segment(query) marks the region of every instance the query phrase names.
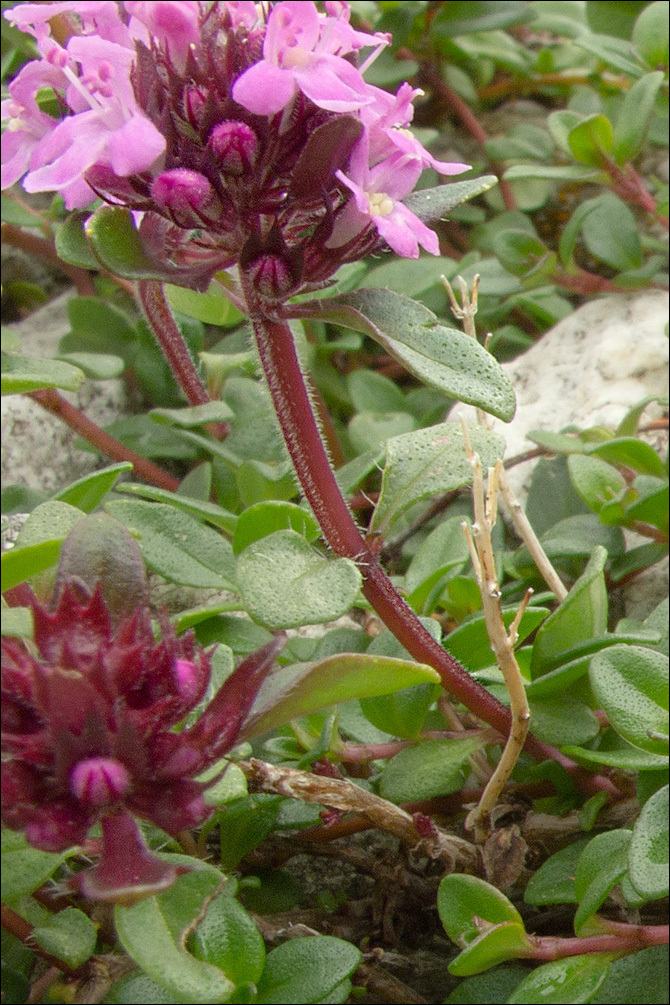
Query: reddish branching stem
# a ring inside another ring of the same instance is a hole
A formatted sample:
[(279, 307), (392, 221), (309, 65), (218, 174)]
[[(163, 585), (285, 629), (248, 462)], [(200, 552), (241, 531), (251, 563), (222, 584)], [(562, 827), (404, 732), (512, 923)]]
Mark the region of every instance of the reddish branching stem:
[[(346, 504), (329, 463), (314, 416), (296, 352), (291, 331), (286, 323), (266, 317), (249, 284), (245, 281), (245, 292), (261, 361), (284, 438), (304, 493), (330, 546), (335, 553), (356, 562), (363, 575), (363, 593), (382, 621), (415, 659), (436, 669), (446, 690), (473, 713), (504, 735), (510, 733), (510, 711), (473, 678), (432, 636), (397, 591), (362, 536)], [(621, 796), (616, 787), (606, 778), (589, 774), (556, 749), (529, 735), (525, 748), (536, 760), (556, 759), (586, 794), (604, 791), (614, 798)]]
[(115, 461), (128, 461), (132, 463), (136, 474), (150, 484), (171, 491), (176, 491), (179, 485), (179, 480), (170, 475), (152, 462), (130, 450), (103, 430), (70, 403), (54, 389), (38, 389), (28, 395), (46, 410), (60, 419), (103, 454)]
[(151, 328), (169, 364), (173, 374), (190, 404), (195, 406), (210, 402), (210, 397), (198, 374), (197, 370), (182, 336), (169, 308), (162, 285), (158, 281), (143, 280), (138, 283), (138, 297)]
[(20, 915), (3, 903), (1, 909), (2, 928), (20, 941), (29, 946), (37, 955), (69, 977), (82, 977), (86, 968), (73, 969), (64, 961), (42, 949), (32, 936), (33, 926)]
[(528, 958), (547, 962), (586, 953), (604, 953), (627, 954), (658, 945), (667, 945), (669, 940), (669, 926), (631, 925), (619, 924), (616, 932), (581, 938), (539, 937), (528, 936), (533, 951), (528, 953)]
[[(480, 122), (464, 100), (445, 82), (437, 69), (424, 66), (421, 71), (422, 79), (438, 97), (442, 99), (454, 112), (471, 135), (484, 150), (488, 137)], [(517, 206), (512, 187), (509, 182), (503, 180), (504, 167), (496, 162), (492, 161), (491, 166), (499, 179), (500, 191), (506, 210), (515, 210)]]
[(91, 274), (84, 269), (65, 263), (59, 258), (52, 242), (43, 237), (29, 233), (19, 227), (2, 222), (1, 229), (2, 241), (27, 253), (47, 261), (58, 269), (71, 280), (80, 296), (95, 295), (95, 288)]

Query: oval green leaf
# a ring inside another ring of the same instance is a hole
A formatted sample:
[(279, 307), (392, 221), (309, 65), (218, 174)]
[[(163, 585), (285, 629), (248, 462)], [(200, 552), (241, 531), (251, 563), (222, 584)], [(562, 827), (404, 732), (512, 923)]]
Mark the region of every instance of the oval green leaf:
[(299, 534), (292, 530), (280, 530), (252, 543), (237, 557), (236, 570), (237, 586), (246, 610), (255, 621), (271, 629), (279, 629), (326, 622), (344, 615), (357, 599), (362, 581), (361, 574), (354, 562), (346, 558), (329, 559), (320, 554)]
[(495, 887), (479, 878), (462, 874), (451, 874), (442, 880), (439, 887), (437, 904), (440, 919), (449, 937), (460, 946), (464, 947), (481, 935), (482, 930), (474, 919), (482, 919), (491, 926), (507, 922), (512, 922), (523, 927), (522, 918), (510, 900)]
[(584, 954), (554, 961), (539, 967), (521, 982), (507, 1000), (508, 1005), (536, 1005), (540, 1002), (550, 1005), (579, 1005), (590, 1002), (607, 977), (613, 956), (605, 954)]
[(661, 898), (668, 895), (668, 866), (669, 862), (668, 843), (669, 790), (667, 785), (655, 793), (647, 800), (635, 825), (629, 851), (629, 878), (638, 893), (648, 899)]
[(660, 755), (668, 752), (667, 741), (655, 738), (652, 734), (668, 735), (668, 659), (664, 654), (639, 646), (617, 645), (596, 654), (591, 661), (589, 669), (589, 679), (596, 698), (607, 714), (614, 729), (629, 742), (646, 751)]
[(434, 684), (439, 682), (439, 676), (433, 668), (407, 660), (360, 653), (335, 655), (313, 664), (297, 664), (277, 669), (264, 681), (241, 735), (243, 740), (267, 732), (293, 719), (333, 704), (357, 698), (375, 697), (419, 684)]
[[(461, 424), (454, 422), (448, 422), (392, 438), (388, 442), (380, 496), (371, 523), (371, 530), (385, 534), (396, 519), (414, 503), (433, 495), (449, 491), (472, 483), (472, 469), (465, 450)], [(472, 425), (469, 432), (473, 450), (479, 454), (484, 468), (494, 465), (504, 452), (504, 439), (497, 434)]]
[(458, 790), (462, 787), (471, 754), (482, 747), (485, 741), (477, 737), (471, 737), (461, 740), (426, 740), (399, 752), (387, 764), (381, 775), (380, 792), (383, 797), (394, 803), (412, 802), (449, 794)]
[(578, 936), (585, 924), (601, 906), (613, 888), (628, 871), (628, 849), (631, 841), (632, 831), (620, 829), (600, 834), (591, 840), (580, 856), (575, 873), (575, 895), (578, 905), (574, 921), (575, 932)]
[(309, 938), (293, 939), (272, 950), (268, 955), (263, 973), (258, 983), (256, 1002), (260, 1005), (309, 1005), (309, 1003), (322, 1001), (357, 968), (361, 960), (361, 953), (355, 946), (343, 940), (328, 936), (315, 936)]

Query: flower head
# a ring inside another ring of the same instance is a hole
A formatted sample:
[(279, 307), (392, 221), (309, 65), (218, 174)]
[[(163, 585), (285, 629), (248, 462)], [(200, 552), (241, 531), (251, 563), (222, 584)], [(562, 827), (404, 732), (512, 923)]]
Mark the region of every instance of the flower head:
[[(126, 902), (171, 884), (177, 873), (151, 854), (145, 847), (133, 817), (141, 817), (173, 835), (202, 823), (212, 813), (203, 796), (209, 783), (198, 781), (197, 775), (223, 756), (234, 744), (259, 687), (282, 643), (277, 640), (245, 661), (230, 676), (193, 726), (176, 733), (173, 728), (204, 698), (210, 675), (210, 659), (189, 634), (177, 637), (166, 621), (161, 641), (155, 642), (148, 610), (143, 606), (114, 626), (99, 585), (91, 595), (77, 579), (65, 583), (53, 612), (31, 598), (35, 630), (35, 652), (19, 639), (2, 638), (2, 748), (5, 759), (2, 795), (3, 822), (11, 828), (24, 830), (31, 845), (54, 853), (84, 842), (93, 823), (102, 822), (104, 839), (102, 858), (94, 870), (77, 875), (78, 886), (86, 895)], [(126, 845), (130, 839), (139, 855), (131, 862)]]
[[(20, 4), (7, 13), (13, 23), (36, 36), (42, 59), (26, 66), (10, 85), (11, 102), (4, 109), (13, 130), (5, 155), (2, 184), (10, 184), (23, 175), (27, 191), (60, 191), (69, 208), (84, 206), (97, 196), (143, 214), (140, 236), (152, 260), (165, 263), (165, 278), (203, 290), (217, 270), (252, 260), (262, 262), (251, 279), (260, 300), (276, 302), (321, 287), (340, 266), (388, 246), (403, 256), (416, 257), (420, 247), (437, 255), (438, 237), (402, 204), (426, 166), (446, 175), (462, 172), (467, 165), (436, 160), (410, 132), (414, 100), (422, 93), (403, 83), (395, 96), (365, 82), (364, 71), (390, 40), (386, 34), (361, 32), (351, 25), (349, 5), (341, 0), (328, 0), (321, 12), (315, 3), (290, 0), (267, 4), (189, 0), (126, 3)], [(54, 92), (65, 115), (52, 119), (37, 99), (46, 87)], [(64, 26), (57, 23), (67, 10), (71, 15)]]

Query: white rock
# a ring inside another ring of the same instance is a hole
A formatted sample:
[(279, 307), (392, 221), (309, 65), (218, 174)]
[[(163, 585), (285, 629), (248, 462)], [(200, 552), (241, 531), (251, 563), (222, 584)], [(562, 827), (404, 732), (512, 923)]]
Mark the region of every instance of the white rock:
[[(640, 293), (610, 295), (586, 304), (561, 321), (519, 358), (502, 366), (513, 384), (517, 397), (517, 412), (510, 424), (492, 419), (492, 428), (503, 435), (507, 441), (506, 457), (512, 457), (534, 447), (525, 437), (530, 430), (558, 431), (571, 424), (584, 428), (596, 425), (616, 426), (630, 408), (647, 395), (666, 395), (668, 385), (668, 338), (664, 330), (668, 317), (668, 294), (663, 291), (645, 291)], [(510, 479), (517, 492), (527, 486), (532, 469), (531, 463), (510, 469)], [(450, 414), (450, 419), (461, 415), (473, 422), (473, 408), (458, 405)]]
[[(76, 434), (60, 420), (46, 411), (34, 401), (21, 394), (2, 397), (2, 466), (4, 485), (21, 484), (48, 494), (55, 493), (77, 479), (110, 462), (100, 460), (99, 455), (75, 448)], [(29, 355), (47, 357), (55, 355), (59, 341), (70, 329), (66, 304), (74, 293), (69, 291), (32, 314), (24, 321), (7, 326), (21, 338), (19, 352)], [(104, 426), (129, 412), (125, 386), (121, 379), (101, 381), (87, 380), (76, 394), (60, 392), (96, 424)]]

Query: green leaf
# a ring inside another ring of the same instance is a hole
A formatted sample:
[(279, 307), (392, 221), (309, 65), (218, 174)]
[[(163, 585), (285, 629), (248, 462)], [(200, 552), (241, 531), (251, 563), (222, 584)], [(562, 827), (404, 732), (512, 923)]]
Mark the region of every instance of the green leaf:
[(100, 263), (94, 254), (85, 233), (84, 224), (88, 216), (87, 213), (74, 212), (68, 216), (62, 225), (58, 227), (55, 237), (55, 248), (59, 258), (66, 263), (88, 270), (99, 271)]
[[(183, 947), (183, 938), (200, 913), (206, 902), (222, 883), (223, 877), (215, 868), (199, 863), (195, 870), (179, 877), (170, 889), (159, 895), (148, 898), (130, 907), (115, 907), (115, 921), (117, 934), (124, 949), (153, 980), (184, 1003), (215, 1003), (227, 1001), (235, 987), (218, 968), (197, 959)], [(170, 856), (175, 859), (197, 862), (184, 856)]]
[(207, 292), (201, 293), (183, 287), (166, 284), (164, 288), (167, 299), (172, 309), (197, 319), (204, 323), (224, 327), (232, 327), (238, 324), (243, 320), (243, 316), (225, 295), (221, 286), (215, 282), (211, 282)]
[(589, 679), (596, 698), (616, 731), (629, 742), (646, 751), (657, 754), (668, 753), (667, 741), (655, 738), (653, 734), (667, 735), (668, 687), (668, 659), (665, 655), (640, 646), (626, 645), (617, 645), (596, 654), (591, 661), (589, 669)]
[(457, 791), (462, 787), (471, 754), (482, 747), (485, 741), (477, 736), (465, 739), (441, 740), (427, 740), (399, 752), (388, 762), (381, 775), (380, 795), (394, 803), (411, 802), (448, 794)]
[(91, 513), (103, 500), (108, 493), (113, 489), (122, 473), (134, 469), (131, 462), (120, 462), (85, 476), (71, 484), (53, 496), (52, 500), (67, 503), (85, 513)]
[(14, 548), (2, 554), (0, 561), (2, 573), (2, 588), (3, 592), (10, 589), (33, 576), (51, 567), (57, 562), (63, 542), (64, 537), (60, 537), (53, 540), (19, 549)]
[(663, 477), (664, 473), (663, 463), (655, 450), (647, 443), (634, 437), (619, 436), (599, 444), (584, 444), (584, 452), (590, 456), (596, 456), (603, 460), (616, 465), (626, 466), (642, 473), (658, 477)]
[(214, 503), (204, 500), (197, 500), (192, 497), (179, 495), (156, 487), (126, 482), (116, 486), (115, 491), (141, 497), (159, 502), (163, 502), (194, 517), (203, 519), (207, 522), (223, 530), (229, 535), (233, 534), (239, 517)]
[(1, 890), (2, 901), (11, 905), (40, 887), (58, 868), (69, 856), (76, 852), (77, 848), (56, 854), (45, 852), (28, 845), (24, 834), (3, 828), (1, 837), (2, 857)]
[(403, 204), (412, 212), (428, 225), (435, 224), (446, 219), (450, 211), (464, 202), (488, 191), (498, 184), (498, 178), (494, 175), (488, 175), (479, 178), (445, 184), (432, 188), (420, 190), (412, 193), (403, 200)]
[(656, 1005), (667, 996), (669, 959), (666, 946), (655, 946), (612, 961), (609, 975), (595, 997), (591, 999), (593, 1005), (619, 1005), (624, 1002), (634, 1005)]
[(64, 961), (71, 967), (76, 968), (82, 965), (94, 952), (97, 940), (97, 927), (83, 911), (68, 907), (51, 917), (48, 923), (39, 925), (33, 929), (32, 936), (45, 951)]
[(440, 325), (435, 315), (421, 304), (388, 290), (363, 289), (342, 297), (320, 301), (316, 304), (301, 305), (305, 315), (344, 326), (368, 335), (376, 340), (398, 361), (422, 381), (457, 399), (478, 406), (507, 422), (512, 418), (515, 408), (514, 393), (508, 379), (496, 361), (478, 342), (460, 331)]
[[(445, 648), (471, 671), (481, 670), (494, 664), (495, 660), (491, 647), (483, 615), (470, 620), (450, 633), (445, 640)], [(527, 607), (518, 626), (518, 636), (519, 644), (539, 626), (547, 616), (549, 608), (539, 607)], [(516, 615), (516, 609), (503, 610), (503, 622), (506, 628), (510, 626)]]
[(571, 165), (555, 165), (538, 163), (513, 165), (505, 171), (503, 178), (507, 181), (521, 180), (531, 178), (537, 178), (569, 182), (590, 181), (598, 177), (600, 172), (596, 169)]
[[(549, 529), (540, 535), (540, 540), (545, 552), (550, 559), (556, 559), (576, 557), (588, 557), (595, 545), (603, 546), (612, 559), (623, 554), (625, 546), (624, 540), (620, 527), (605, 526), (596, 514), (577, 515), (560, 520)], [(518, 570), (532, 570), (535, 564), (524, 544), (514, 554), (514, 564)]]
[(574, 252), (577, 239), (582, 229), (584, 219), (599, 206), (597, 199), (589, 199), (578, 205), (563, 229), (559, 239), (559, 255), (564, 266), (569, 267), (573, 264)]
[(568, 468), (572, 482), (577, 492), (586, 504), (597, 513), (607, 503), (626, 487), (626, 481), (616, 468), (597, 457), (575, 453), (568, 456)]
[(257, 985), (257, 1005), (305, 1005), (321, 1001), (356, 970), (361, 960), (361, 953), (356, 947), (345, 941), (329, 936), (316, 936), (308, 938), (294, 939), (274, 948), (268, 955), (263, 973)]
[(265, 463), (254, 459), (245, 461), (236, 470), (236, 480), (240, 498), (243, 505), (247, 507), (264, 500), (289, 500), (298, 494), (297, 484), (293, 467), (290, 461), (286, 461), (278, 463)]
[(607, 551), (598, 545), (594, 550), (585, 571), (574, 585), (561, 605), (539, 628), (533, 650), (531, 665), (532, 677), (538, 677), (563, 663), (566, 651), (578, 644), (605, 633), (607, 626), (608, 601), (604, 575)]
[(95, 297), (81, 296), (68, 300), (67, 309), (72, 330), (59, 341), (59, 353), (111, 353), (125, 360), (127, 366), (134, 363), (137, 351), (137, 334), (136, 327), (122, 310)]
[(552, 855), (531, 877), (524, 894), (525, 903), (539, 906), (551, 904), (577, 903), (574, 885), (577, 862), (588, 843), (588, 839), (582, 839), (571, 844)]
[(464, 947), (480, 936), (482, 930), (479, 926), (480, 919), (491, 925), (510, 922), (523, 926), (522, 918), (508, 898), (492, 885), (479, 878), (462, 874), (451, 874), (443, 879), (439, 885), (437, 905), (440, 919), (448, 935), (457, 945)]
[(579, 162), (596, 167), (602, 166), (603, 158), (611, 153), (613, 146), (613, 133), (611, 121), (604, 115), (596, 114), (585, 118), (570, 130), (568, 137), (568, 142), (570, 149), (574, 156)]
[(269, 731), (293, 719), (330, 705), (355, 698), (375, 697), (419, 684), (434, 684), (439, 682), (439, 676), (431, 667), (406, 660), (377, 655), (359, 654), (337, 654), (315, 663), (297, 664), (275, 670), (264, 682), (242, 732), (242, 738), (246, 739)]
[(275, 827), (282, 799), (274, 795), (259, 793), (239, 799), (225, 806), (224, 811), (218, 815), (221, 850), (221, 866), (227, 870), (234, 870), (240, 860), (258, 845)]
[(35, 508), (24, 525), (12, 549), (4, 553), (1, 559), (3, 591), (9, 589), (39, 572), (51, 567), (57, 561), (63, 542), (71, 530), (85, 516), (80, 510), (62, 501), (49, 500)]
[(25, 393), (43, 388), (59, 388), (71, 391), (77, 391), (85, 379), (85, 374), (80, 368), (59, 360), (10, 354), (3, 352), (1, 356), (2, 360), (1, 389), (2, 395)]
[(329, 559), (320, 554), (299, 534), (292, 530), (280, 530), (252, 543), (238, 555), (236, 565), (236, 582), (245, 608), (254, 620), (271, 629), (285, 628), (327, 622), (345, 614), (357, 599), (362, 580), (361, 574), (353, 561), (343, 558)]
[(185, 282), (184, 273), (185, 271), (147, 254), (135, 225), (131, 211), (110, 205), (103, 205), (86, 220), (84, 227), (86, 237), (98, 262), (114, 274), (130, 279), (166, 281), (172, 278)]
[[(393, 438), (387, 442), (387, 452), (380, 496), (371, 523), (372, 530), (385, 534), (397, 518), (412, 504), (433, 495), (471, 484), (472, 470), (466, 454), (461, 423), (448, 422)], [(485, 469), (501, 457), (504, 450), (504, 441), (501, 436), (473, 425), (469, 430), (473, 450), (479, 454)]]
[(444, 1001), (444, 1005), (505, 1005), (509, 996), (528, 972), (527, 968), (519, 965), (512, 964), (499, 966), (484, 974), (471, 977), (460, 982), (458, 986)]
[(522, 958), (528, 955), (528, 938), (522, 924), (511, 922), (504, 922), (485, 931), (465, 948), (448, 966), (449, 973), (455, 976), (467, 976), (478, 973), (511, 959)]
[(61, 361), (80, 368), (88, 378), (98, 380), (108, 380), (121, 376), (125, 369), (125, 362), (121, 357), (109, 354), (82, 352), (74, 352), (70, 353), (60, 353), (58, 357)]
[(347, 428), (348, 437), (354, 450), (361, 452), (382, 448), (387, 440), (410, 432), (417, 428), (417, 420), (405, 410), (400, 412), (360, 412), (351, 419)]
[(584, 33), (574, 39), (574, 44), (595, 56), (609, 67), (627, 74), (636, 79), (641, 75), (642, 69), (639, 63), (633, 59), (634, 55), (629, 42), (603, 34), (592, 34)]
[(668, 483), (666, 478), (662, 479), (647, 475), (640, 475), (633, 481), (633, 489), (639, 493), (639, 498), (627, 507), (626, 515), (632, 519), (644, 522), (648, 522), (667, 532), (668, 528)]
[(378, 728), (394, 736), (410, 739), (415, 739), (419, 733), (431, 704), (436, 698), (434, 685), (427, 684), (399, 690), (391, 694), (373, 698), (361, 699), (361, 708), (367, 719)]
[(108, 502), (106, 511), (125, 525), (137, 540), (147, 565), (171, 581), (182, 585), (223, 589), (234, 589), (232, 546), (222, 536), (173, 506), (134, 500)]
[(668, 767), (668, 757), (651, 753), (629, 744), (622, 739), (621, 744), (614, 747), (601, 747), (593, 750), (583, 747), (567, 745), (563, 747), (563, 753), (579, 762), (589, 765), (605, 765), (618, 768), (627, 771), (636, 771), (655, 770)]
[(136, 971), (114, 983), (104, 999), (105, 1005), (136, 1005), (137, 1002), (141, 1002), (145, 1005), (180, 1005), (183, 999), (170, 994), (148, 976), (140, 971)]
[(647, 5), (636, 20), (632, 35), (632, 40), (639, 53), (649, 66), (656, 67), (668, 67), (669, 51), (669, 31), (668, 8), (664, 0), (658, 1)]
[(659, 396), (655, 395), (647, 395), (628, 411), (617, 427), (615, 434), (616, 437), (625, 438), (635, 437), (638, 432), (639, 422), (643, 413), (650, 403), (656, 401), (662, 402), (664, 399), (667, 403), (667, 398), (663, 399)]
[(252, 505), (238, 517), (233, 538), (233, 552), (238, 554), (255, 541), (267, 536), (279, 530), (293, 530), (310, 543), (318, 538), (321, 533), (318, 523), (309, 511), (302, 507), (293, 503), (275, 500), (270, 500)]
[(588, 251), (595, 257), (621, 272), (639, 267), (643, 260), (642, 249), (636, 220), (628, 206), (612, 192), (606, 192), (595, 199), (596, 204), (590, 213), (582, 219), (582, 235)]
[(478, 0), (478, 2), (467, 2), (467, 0), (451, 0), (450, 4), (440, 9), (431, 26), (431, 32), (438, 37), (451, 37), (478, 32), (486, 32), (533, 20), (536, 15), (535, 11), (529, 9), (527, 4), (516, 0)]
[(196, 958), (218, 967), (236, 986), (247, 982), (257, 984), (262, 974), (265, 962), (265, 947), (262, 937), (248, 913), (232, 896), (223, 895), (216, 898), (209, 907), (206, 914), (189, 941), (189, 948)]
[(585, 924), (598, 910), (614, 887), (628, 871), (628, 850), (632, 835), (631, 831), (620, 829), (600, 834), (591, 840), (580, 857), (575, 874), (575, 894), (578, 906), (574, 921), (575, 934), (580, 935)]
[(223, 422), (230, 419), (233, 415), (232, 409), (223, 401), (213, 401), (200, 405), (183, 408), (156, 408), (151, 410), (149, 414), (154, 421), (169, 425), (174, 425), (185, 428), (195, 428), (211, 422)]
[(653, 794), (646, 802), (635, 825), (628, 855), (629, 877), (636, 891), (647, 899), (657, 899), (668, 895), (668, 866), (669, 862), (668, 841), (669, 790), (667, 785)]
[(469, 558), (469, 551), (461, 525), (463, 521), (459, 516), (442, 521), (424, 540), (413, 557), (405, 576), (405, 586), (408, 593), (408, 602), (413, 609), (423, 613), (430, 614), (453, 570), (460, 570)]
[(351, 372), (346, 379), (347, 388), (354, 408), (356, 412), (374, 411), (379, 412), (401, 412), (406, 410), (405, 397), (403, 393), (396, 383), (379, 373), (372, 370), (358, 369)]
[[(452, 259), (439, 256), (429, 256), (414, 260), (394, 258), (367, 271), (364, 278), (366, 288), (385, 288), (415, 299), (430, 290), (443, 288), (441, 279), (442, 275), (453, 275), (456, 264)], [(356, 374), (363, 374), (389, 380), (373, 371), (361, 369), (352, 372), (349, 376), (349, 380)], [(402, 394), (394, 383), (397, 391)]]
[(634, 158), (640, 150), (645, 142), (653, 113), (656, 99), (664, 79), (662, 70), (646, 74), (637, 81), (626, 94), (615, 124), (613, 138), (614, 142), (613, 149), (614, 158), (618, 164), (622, 165)]
[(3, 604), (1, 611), (1, 632), (2, 636), (18, 637), (29, 639), (33, 638), (34, 631), (32, 609), (25, 607), (8, 607)]
[(531, 730), (539, 739), (554, 746), (562, 746), (566, 744), (584, 744), (596, 737), (601, 729), (597, 718), (588, 706), (562, 695), (553, 699), (534, 700), (530, 702), (531, 718)]
[(550, 1005), (579, 1005), (590, 1002), (608, 977), (613, 954), (583, 954), (554, 961), (539, 967), (535, 970), (519, 984), (508, 1000), (508, 1005), (536, 1005), (540, 1002)]
[(548, 269), (553, 273), (556, 263), (556, 257), (539, 238), (522, 230), (505, 230), (495, 236), (493, 243), (494, 252), (508, 272), (526, 279), (538, 270)]

